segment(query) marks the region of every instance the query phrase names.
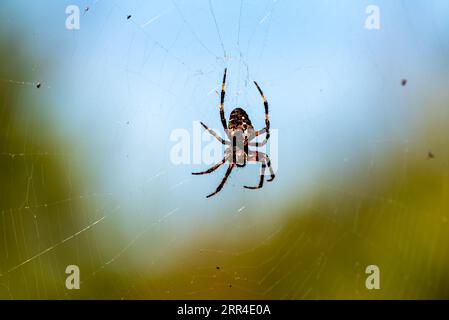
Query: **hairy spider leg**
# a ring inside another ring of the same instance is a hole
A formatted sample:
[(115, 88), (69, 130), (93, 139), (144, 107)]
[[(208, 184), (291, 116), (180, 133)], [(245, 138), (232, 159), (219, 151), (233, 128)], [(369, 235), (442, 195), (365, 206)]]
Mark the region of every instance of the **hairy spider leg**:
[(253, 186), (255, 187), (249, 186), (245, 186), (243, 187), (247, 189), (251, 189), (253, 190), (262, 188), (263, 186), (264, 179), (266, 167), (265, 159), (261, 159), (263, 160), (260, 160), (261, 164), (260, 174), (260, 178), (258, 186)]
[(265, 155), (266, 159), (266, 162), (270, 172), (270, 177), (271, 175), (270, 179), (267, 179), (267, 182), (271, 182), (275, 179), (275, 175), (273, 169), (271, 165), (271, 161), (269, 157), (267, 156), (269, 155)]
[(227, 68), (225, 68), (224, 73), (222, 85), (221, 90), (220, 109), (220, 115), (222, 124), (225, 131), (226, 133), (228, 129), (224, 111), (225, 90), (225, 86), (227, 73)]
[(248, 156), (248, 161), (255, 161), (260, 162), (262, 163), (261, 168), (259, 185), (256, 187), (249, 187), (245, 186), (245, 188), (250, 189), (257, 189), (262, 188), (265, 174), (265, 170), (267, 166), (270, 172), (270, 179), (267, 179), (267, 182), (271, 182), (275, 179), (275, 175), (273, 170), (272, 167), (270, 159), (267, 154), (257, 151), (250, 151), (249, 155)]
[(266, 98), (263, 92), (260, 87), (256, 81), (253, 82), (256, 86), (263, 100), (265, 112), (265, 119), (266, 127), (256, 132), (255, 136), (259, 136), (264, 133), (266, 133), (266, 135), (265, 139), (261, 142), (252, 142), (248, 144), (251, 146), (260, 147), (265, 145), (270, 137), (270, 133), (269, 131), (270, 127), (269, 112), (269, 106)]
[(245, 155), (244, 160), (244, 166), (246, 165), (248, 153), (249, 153), (249, 147), (248, 142), (249, 144), (248, 138), (249, 137), (245, 136), (244, 145), (244, 151)]
[(213, 136), (221, 143), (224, 145), (229, 145), (230, 143), (221, 138), (216, 132), (211, 129), (206, 125), (202, 122), (200, 122), (203, 127)]
[(207, 170), (203, 172), (197, 172), (191, 174), (193, 175), (200, 175), (209, 174), (213, 172), (226, 162), (226, 157), (225, 157), (218, 163), (214, 165), (214, 166)]
[(231, 163), (228, 168), (223, 179), (222, 180), (220, 184), (217, 188), (215, 192), (207, 196), (207, 198), (209, 198), (213, 196), (219, 192), (220, 192), (227, 180), (233, 169), (235, 165), (232, 163)]

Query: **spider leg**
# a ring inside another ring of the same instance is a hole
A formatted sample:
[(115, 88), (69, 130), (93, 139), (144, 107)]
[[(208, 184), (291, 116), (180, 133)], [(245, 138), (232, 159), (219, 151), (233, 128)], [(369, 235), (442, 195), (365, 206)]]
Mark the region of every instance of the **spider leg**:
[(269, 108), (267, 100), (263, 92), (256, 81), (253, 82), (256, 86), (263, 100), (265, 112), (265, 121), (266, 127), (256, 132), (256, 136), (260, 136), (261, 134), (266, 133), (266, 136), (264, 141), (260, 143), (253, 143), (253, 146), (261, 146), (265, 145), (270, 137), (270, 133), (269, 131), (270, 127), (269, 112)]
[(261, 142), (251, 142), (247, 145), (254, 147), (262, 147), (262, 146), (266, 145), (266, 144), (268, 141), (268, 139), (265, 139)]
[(260, 178), (258, 186), (253, 187), (249, 186), (245, 186), (243, 187), (247, 189), (251, 189), (253, 190), (262, 188), (263, 186), (264, 179), (265, 173), (266, 168), (265, 159), (262, 159), (262, 163), (260, 173)]
[(265, 128), (262, 129), (258, 131), (256, 131), (255, 135), (256, 137), (261, 135), (265, 133), (267, 129)]
[[(250, 141), (249, 146), (257, 147), (261, 147), (265, 145), (267, 143), (270, 136), (268, 134), (268, 138), (266, 138), (261, 142), (251, 142)], [(253, 138), (257, 137), (267, 132), (267, 128), (264, 128), (260, 130), (255, 132), (255, 134)]]
[(222, 165), (225, 163), (226, 159), (227, 158), (223, 158), (220, 162), (214, 165), (214, 166), (207, 170), (203, 172), (200, 172), (192, 173), (192, 175), (200, 175), (209, 174), (213, 172), (217, 169)]
[(213, 196), (219, 192), (220, 192), (227, 180), (234, 166), (234, 164), (230, 164), (225, 174), (225, 175), (220, 184), (217, 188), (215, 192), (207, 196), (207, 198), (209, 198)]
[(224, 145), (230, 145), (230, 143), (221, 138), (216, 132), (211, 129), (206, 125), (202, 122), (200, 122), (203, 127), (213, 136), (220, 142)]
[(268, 155), (264, 155), (266, 156), (266, 162), (270, 172), (271, 177), (269, 178), (271, 179), (267, 179), (267, 182), (271, 182), (275, 179), (275, 175), (272, 167), (271, 164), (270, 157), (269, 159)]
[(227, 68), (225, 68), (224, 73), (222, 85), (221, 90), (220, 109), (220, 115), (222, 124), (225, 131), (226, 133), (227, 131), (227, 124), (224, 111), (224, 107), (225, 91), (225, 86), (227, 74)]
[[(256, 151), (251, 151), (249, 155), (249, 161), (253, 161), (264, 162), (268, 168), (270, 172), (270, 179), (267, 179), (267, 182), (270, 182), (274, 180), (275, 178), (274, 170), (273, 170), (270, 159), (268, 155), (262, 152)], [(265, 170), (264, 169), (263, 174), (265, 173)]]

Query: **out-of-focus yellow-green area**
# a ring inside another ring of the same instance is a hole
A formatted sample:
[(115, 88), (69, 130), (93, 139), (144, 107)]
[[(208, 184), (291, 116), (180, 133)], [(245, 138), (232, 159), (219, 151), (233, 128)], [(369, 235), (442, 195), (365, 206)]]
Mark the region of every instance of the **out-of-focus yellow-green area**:
[[(354, 164), (354, 172), (344, 181), (330, 183), (325, 178), (313, 184), (308, 201), (291, 199), (279, 203), (276, 214), (287, 212), (287, 218), (279, 222), (276, 231), (263, 236), (217, 226), (214, 230), (199, 230), (190, 240), (176, 245), (176, 251), (165, 243), (167, 255), (177, 255), (165, 264), (164, 254), (158, 258), (163, 268), (144, 269), (118, 248), (128, 243), (121, 240), (119, 226), (109, 224), (91, 225), (100, 218), (101, 197), (81, 198), (81, 194), (92, 194), (84, 178), (87, 174), (75, 155), (65, 156), (70, 148), (69, 142), (60, 139), (39, 109), (47, 103), (40, 98), (40, 90), (31, 83), (22, 84), (3, 79), (0, 86), (0, 299), (136, 298), (141, 299), (296, 299), (339, 298), (372, 299), (425, 298), (448, 299), (449, 293), (449, 112), (437, 119), (427, 119), (411, 136), (407, 150), (391, 148), (381, 167)], [(26, 51), (10, 39), (0, 39), (0, 63), (3, 70), (14, 70), (17, 82), (29, 78)], [(82, 290), (69, 292), (65, 287), (65, 267), (75, 260), (81, 266)], [(372, 264), (378, 265), (381, 272), (381, 289), (370, 291), (365, 288), (365, 267)], [(96, 227), (95, 232), (89, 232), (85, 226)], [(143, 254), (152, 254), (145, 251), (144, 243), (140, 248)], [(429, 145), (428, 150), (416, 146)]]

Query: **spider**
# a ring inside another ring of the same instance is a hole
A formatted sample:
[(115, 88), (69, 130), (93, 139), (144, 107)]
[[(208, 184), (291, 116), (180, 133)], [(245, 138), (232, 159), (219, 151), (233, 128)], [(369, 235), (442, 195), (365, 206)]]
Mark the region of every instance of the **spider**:
[[(225, 163), (229, 162), (228, 168), (223, 178), (216, 191), (207, 196), (208, 199), (221, 191), (232, 171), (234, 167), (245, 167), (247, 162), (251, 161), (261, 163), (260, 177), (259, 184), (253, 187), (247, 186), (243, 186), (247, 189), (259, 189), (263, 187), (265, 171), (268, 166), (271, 177), (266, 181), (270, 182), (274, 180), (275, 176), (270, 160), (267, 154), (257, 151), (249, 150), (249, 146), (256, 147), (264, 146), (268, 141), (270, 137), (270, 125), (268, 107), (268, 103), (259, 85), (254, 80), (254, 83), (263, 99), (265, 111), (265, 128), (255, 131), (247, 113), (241, 108), (236, 108), (231, 112), (228, 123), (226, 120), (224, 110), (225, 88), (227, 73), (227, 69), (225, 69), (222, 83), (220, 105), (220, 116), (223, 127), (229, 141), (222, 139), (217, 133), (201, 122), (201, 125), (213, 136), (224, 145), (228, 146), (225, 151), (224, 158), (218, 163), (209, 169), (203, 172), (191, 173), (194, 175), (202, 175), (212, 173)], [(255, 138), (266, 133), (265, 139), (261, 142), (250, 142)]]

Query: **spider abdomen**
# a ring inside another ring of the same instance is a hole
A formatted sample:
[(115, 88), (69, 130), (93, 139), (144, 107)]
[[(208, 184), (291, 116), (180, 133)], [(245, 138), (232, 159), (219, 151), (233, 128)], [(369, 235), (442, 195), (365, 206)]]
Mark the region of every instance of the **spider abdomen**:
[(248, 129), (252, 129), (253, 131), (253, 126), (250, 119), (249, 118), (248, 114), (244, 110), (240, 108), (236, 108), (231, 112), (228, 124), (228, 129), (233, 130), (238, 130), (247, 131)]

